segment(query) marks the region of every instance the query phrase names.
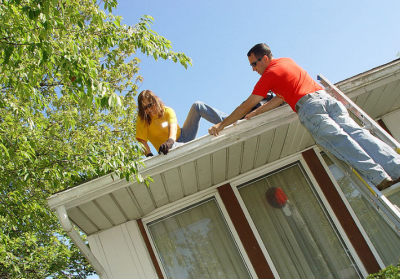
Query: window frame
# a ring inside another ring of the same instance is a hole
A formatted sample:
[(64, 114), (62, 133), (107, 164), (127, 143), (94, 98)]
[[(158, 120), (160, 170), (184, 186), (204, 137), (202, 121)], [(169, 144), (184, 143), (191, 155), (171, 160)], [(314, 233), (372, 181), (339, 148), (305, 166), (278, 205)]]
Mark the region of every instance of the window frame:
[(233, 240), (249, 273), (252, 278), (258, 278), (253, 266), (248, 256), (229, 215), (221, 198), (217, 190), (217, 185), (192, 195), (174, 203), (163, 207), (148, 215), (142, 218), (143, 225), (151, 246), (152, 248), (164, 278), (168, 278), (159, 255), (148, 226), (155, 221), (159, 220), (184, 209), (190, 210), (191, 207), (208, 200), (214, 200), (216, 203), (229, 230)]

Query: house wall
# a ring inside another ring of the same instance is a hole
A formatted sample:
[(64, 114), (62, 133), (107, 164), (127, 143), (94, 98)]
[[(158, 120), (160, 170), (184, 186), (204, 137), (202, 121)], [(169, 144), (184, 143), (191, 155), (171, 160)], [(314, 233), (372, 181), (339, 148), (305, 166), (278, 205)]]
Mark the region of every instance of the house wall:
[[(400, 116), (400, 110), (399, 110), (392, 112), (382, 117), (382, 120), (386, 126), (392, 136), (399, 142), (400, 142), (400, 126), (399, 122)], [(400, 208), (400, 188), (398, 187), (392, 186), (392, 187), (388, 189), (387, 193), (385, 194), (389, 201), (395, 205), (399, 208)]]
[(397, 111), (390, 113), (382, 117), (382, 119), (385, 124), (394, 138), (399, 142), (400, 142), (400, 126), (399, 122), (400, 118), (400, 110), (397, 110)]
[(107, 273), (107, 279), (157, 279), (158, 277), (155, 270), (136, 221), (131, 221), (112, 228), (89, 236), (88, 239), (90, 247), (93, 253), (99, 261)]

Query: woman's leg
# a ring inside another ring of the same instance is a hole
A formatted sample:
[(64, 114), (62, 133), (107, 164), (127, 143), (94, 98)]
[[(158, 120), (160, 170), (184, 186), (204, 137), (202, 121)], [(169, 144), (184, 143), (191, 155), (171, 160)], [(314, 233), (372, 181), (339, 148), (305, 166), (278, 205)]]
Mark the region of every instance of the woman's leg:
[(195, 139), (199, 129), (200, 123), (201, 118), (203, 118), (211, 123), (216, 124), (220, 122), (226, 118), (228, 114), (218, 110), (204, 103), (205, 102), (196, 101), (192, 106), (181, 130), (181, 135), (178, 141), (181, 142), (187, 142)]

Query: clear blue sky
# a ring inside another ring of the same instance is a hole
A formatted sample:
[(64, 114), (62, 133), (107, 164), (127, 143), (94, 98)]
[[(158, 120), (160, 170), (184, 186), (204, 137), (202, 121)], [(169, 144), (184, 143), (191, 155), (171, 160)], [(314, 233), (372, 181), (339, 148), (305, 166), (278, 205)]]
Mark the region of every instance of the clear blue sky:
[[(183, 52), (193, 59), (193, 66), (186, 69), (182, 66), (171, 61), (155, 61), (151, 58), (141, 56), (141, 75), (145, 78), (139, 90), (150, 89), (163, 100), (166, 105), (174, 109), (178, 118), (178, 124), (182, 126), (191, 105), (198, 100), (205, 102), (227, 113), (231, 113), (238, 105), (250, 95), (255, 84), (260, 76), (249, 67), (246, 53), (254, 45), (262, 42), (269, 45), (275, 58), (284, 57), (291, 57), (315, 79), (317, 74), (322, 74), (334, 83), (394, 60), (400, 49), (400, 0), (370, 0), (292, 1), (214, 0), (192, 1), (175, 0), (163, 1), (159, 0), (133, 1), (121, 1), (114, 14), (122, 15), (124, 24), (133, 25), (145, 14), (153, 16), (155, 20), (152, 29), (172, 42), (173, 50), (177, 52)], [(204, 136), (211, 124), (203, 120), (198, 136)]]
[[(123, 23), (133, 25), (145, 14), (153, 16), (155, 20), (152, 29), (172, 42), (173, 51), (183, 52), (193, 59), (193, 66), (187, 69), (170, 61), (158, 61), (142, 56), (141, 71), (144, 81), (139, 90), (150, 89), (162, 99), (166, 105), (174, 109), (178, 118), (178, 124), (182, 125), (192, 103), (198, 100), (205, 102), (227, 113), (231, 113), (240, 103), (248, 97), (260, 76), (250, 68), (246, 55), (248, 50), (257, 43), (263, 42), (269, 45), (275, 58), (282, 57), (291, 57), (314, 78), (321, 73), (333, 82), (337, 82), (395, 59), (400, 49), (400, 25), (399, 20), (400, 0), (379, 0), (291, 1), (270, 1), (204, 0), (200, 2), (178, 0), (164, 1), (146, 0), (148, 1), (121, 1), (115, 13), (123, 17)], [(210, 124), (203, 119), (198, 136), (205, 135)]]

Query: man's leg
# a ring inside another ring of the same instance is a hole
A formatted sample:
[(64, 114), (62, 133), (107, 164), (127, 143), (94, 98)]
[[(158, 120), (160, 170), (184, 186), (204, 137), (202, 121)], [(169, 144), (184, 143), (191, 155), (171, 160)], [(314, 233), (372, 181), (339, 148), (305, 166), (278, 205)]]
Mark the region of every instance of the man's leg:
[[(329, 107), (333, 108), (332, 114), (330, 110), (329, 112), (332, 118), (348, 135), (358, 143), (361, 147), (376, 163), (380, 165), (393, 180), (397, 180), (400, 176), (400, 156), (397, 152), (384, 142), (370, 133), (369, 131), (359, 126), (349, 115), (347, 111), (342, 104), (334, 104)], [(332, 102), (338, 102), (334, 98)]]
[(317, 144), (325, 148), (335, 156), (340, 159), (348, 163), (358, 171), (375, 186), (379, 184), (389, 176), (381, 166), (373, 160), (369, 154), (351, 137), (347, 134), (331, 116), (333, 114), (338, 114), (333, 118), (344, 117), (347, 112), (343, 105), (336, 102), (334, 104), (327, 94), (319, 94), (318, 97), (309, 99), (300, 109), (298, 113), (300, 121), (307, 129), (314, 138)]

